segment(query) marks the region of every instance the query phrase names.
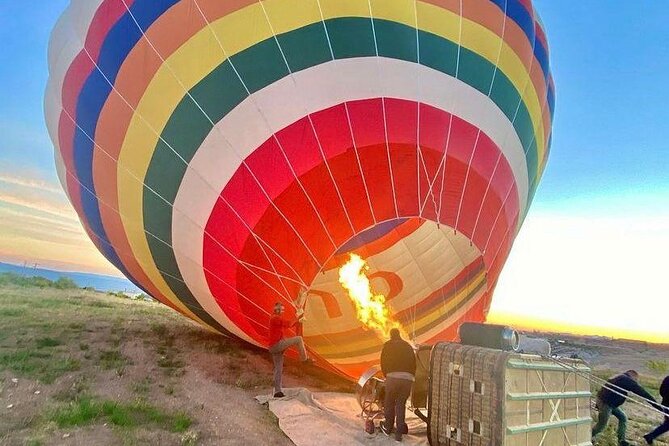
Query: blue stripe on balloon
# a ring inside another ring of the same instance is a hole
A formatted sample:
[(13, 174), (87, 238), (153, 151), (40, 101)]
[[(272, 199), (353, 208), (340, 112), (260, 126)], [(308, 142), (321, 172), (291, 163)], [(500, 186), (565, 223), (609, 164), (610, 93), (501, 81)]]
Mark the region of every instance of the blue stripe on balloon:
[(409, 220), (408, 217), (386, 221), (376, 225), (369, 229), (363, 231), (348, 241), (337, 250), (336, 254), (340, 254), (347, 253), (381, 238), (397, 227)]
[(94, 149), (93, 140), (100, 113), (112, 89), (109, 84), (114, 82), (123, 62), (142, 36), (134, 20), (145, 30), (178, 0), (137, 0), (117, 22), (106, 36), (96, 63), (99, 68), (92, 71), (83, 85), (77, 100), (77, 111), (76, 115), (77, 125), (73, 142), (73, 157), (77, 177), (80, 182), (82, 209), (89, 227), (99, 238), (101, 242), (99, 246), (110, 261), (134, 282), (136, 282), (125, 269), (114, 249), (110, 244), (103, 225), (92, 175), (92, 164)]
[(546, 50), (541, 42), (536, 35), (535, 24), (534, 18), (530, 14), (522, 3), (518, 0), (489, 0), (493, 3), (503, 12), (506, 4), (506, 15), (514, 21), (521, 29), (527, 37), (530, 44), (534, 46), (534, 56), (537, 60), (542, 68), (545, 79), (549, 71), (548, 55)]
[[(109, 241), (103, 228), (102, 233), (95, 230), (91, 221), (92, 220), (87, 220), (88, 229), (94, 234), (97, 241), (93, 240), (94, 244), (102, 251), (106, 258), (128, 278), (134, 283), (138, 281), (132, 277), (123, 264)], [(96, 210), (98, 208), (97, 197), (93, 195), (93, 193), (82, 186), (80, 186), (81, 192), (80, 198), (84, 212), (89, 212), (93, 206)], [(97, 222), (95, 226), (102, 228), (101, 222)]]

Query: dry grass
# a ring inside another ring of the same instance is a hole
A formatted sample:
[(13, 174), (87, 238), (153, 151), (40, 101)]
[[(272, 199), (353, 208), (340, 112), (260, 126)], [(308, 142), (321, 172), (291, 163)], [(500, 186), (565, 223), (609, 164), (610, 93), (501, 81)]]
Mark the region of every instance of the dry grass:
[[(207, 332), (166, 307), (156, 303), (132, 300), (86, 290), (68, 290), (0, 285), (0, 445), (17, 445), (63, 444), (66, 437), (78, 444), (115, 445), (155, 444), (174, 445), (257, 444), (264, 441), (279, 445), (291, 444), (265, 410), (252, 399), (254, 395), (271, 392), (272, 363), (266, 352), (237, 341)], [(319, 370), (305, 373), (288, 360), (285, 380), (287, 385), (302, 385), (316, 389), (337, 390), (352, 389), (349, 383)]]

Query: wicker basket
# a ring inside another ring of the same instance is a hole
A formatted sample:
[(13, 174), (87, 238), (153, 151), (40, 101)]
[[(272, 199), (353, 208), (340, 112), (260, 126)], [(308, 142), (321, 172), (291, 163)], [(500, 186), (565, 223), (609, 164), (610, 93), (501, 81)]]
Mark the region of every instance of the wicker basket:
[(568, 361), (572, 369), (568, 369), (542, 357), (449, 343), (438, 343), (432, 350), (430, 372), (430, 383), (428, 407), (428, 434), (431, 446), (458, 446), (462, 445), (485, 446), (577, 446), (591, 445), (590, 432), (590, 389), (588, 380), (579, 373), (589, 373), (589, 368), (581, 361)]

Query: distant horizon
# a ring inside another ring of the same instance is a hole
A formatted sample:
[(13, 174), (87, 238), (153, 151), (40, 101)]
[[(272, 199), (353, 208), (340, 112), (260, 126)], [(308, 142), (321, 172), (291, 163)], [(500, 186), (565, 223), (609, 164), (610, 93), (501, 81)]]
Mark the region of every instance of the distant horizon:
[(120, 292), (143, 293), (143, 291), (125, 277), (119, 277), (82, 271), (75, 271), (61, 270), (32, 265), (28, 264), (24, 265), (5, 262), (0, 261), (0, 274), (8, 273), (25, 277), (40, 277), (48, 280), (55, 281), (62, 277), (68, 278), (72, 280), (81, 288), (86, 288), (90, 287), (102, 292)]
[(76, 274), (85, 274), (111, 278), (116, 279), (125, 280), (131, 283), (126, 277), (119, 273), (119, 275), (108, 274), (82, 270), (63, 269), (58, 267), (41, 264), (38, 262), (27, 261), (24, 263), (18, 263), (10, 261), (0, 260), (0, 264), (10, 265), (17, 267), (23, 267), (29, 269), (41, 269), (48, 270), (56, 272), (71, 273)]
[[(595, 337), (635, 342), (645, 342), (662, 345), (669, 345), (669, 341), (661, 339), (660, 335), (632, 331), (628, 332), (602, 327), (576, 326), (545, 319), (528, 318), (520, 316), (491, 311), (486, 318), (486, 323), (506, 325), (520, 331), (529, 331), (547, 334), (566, 335), (578, 337)], [(37, 269), (74, 274), (82, 274), (127, 281), (130, 285), (134, 286), (127, 278), (81, 271), (64, 270), (42, 267), (38, 265)], [(0, 261), (0, 265), (10, 265), (21, 268), (35, 269), (30, 266)], [(592, 330), (599, 330), (598, 334)]]

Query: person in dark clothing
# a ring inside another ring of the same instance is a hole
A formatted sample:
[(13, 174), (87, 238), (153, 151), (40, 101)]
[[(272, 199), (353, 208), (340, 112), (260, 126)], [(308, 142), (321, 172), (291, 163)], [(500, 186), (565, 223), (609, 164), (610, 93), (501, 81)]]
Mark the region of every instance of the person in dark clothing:
[(599, 391), (597, 398), (597, 407), (599, 411), (598, 421), (592, 430), (592, 437), (593, 439), (602, 431), (606, 428), (611, 414), (615, 416), (618, 420), (617, 438), (620, 446), (628, 446), (629, 444), (626, 439), (626, 428), (627, 416), (620, 407), (625, 403), (628, 393), (631, 392), (644, 398), (655, 402), (655, 400), (638, 382), (638, 373), (634, 370), (629, 370), (624, 373), (609, 379), (604, 387)]
[(647, 444), (653, 444), (653, 441), (660, 436), (669, 431), (669, 376), (666, 376), (663, 380), (660, 389), (660, 395), (662, 399), (661, 403), (663, 407), (662, 409), (665, 414), (664, 421), (663, 423), (651, 432), (643, 436)]
[(401, 338), (398, 328), (392, 328), (390, 332), (390, 340), (384, 344), (381, 354), (381, 369), (386, 378), (385, 383), (385, 391), (384, 410), (385, 420), (381, 422), (381, 430), (388, 436), (394, 429), (396, 441), (401, 441), (403, 434), (408, 433), (408, 428), (405, 421), (406, 402), (410, 394), (415, 377), (416, 367), (416, 360), (414, 351), (411, 345)]

